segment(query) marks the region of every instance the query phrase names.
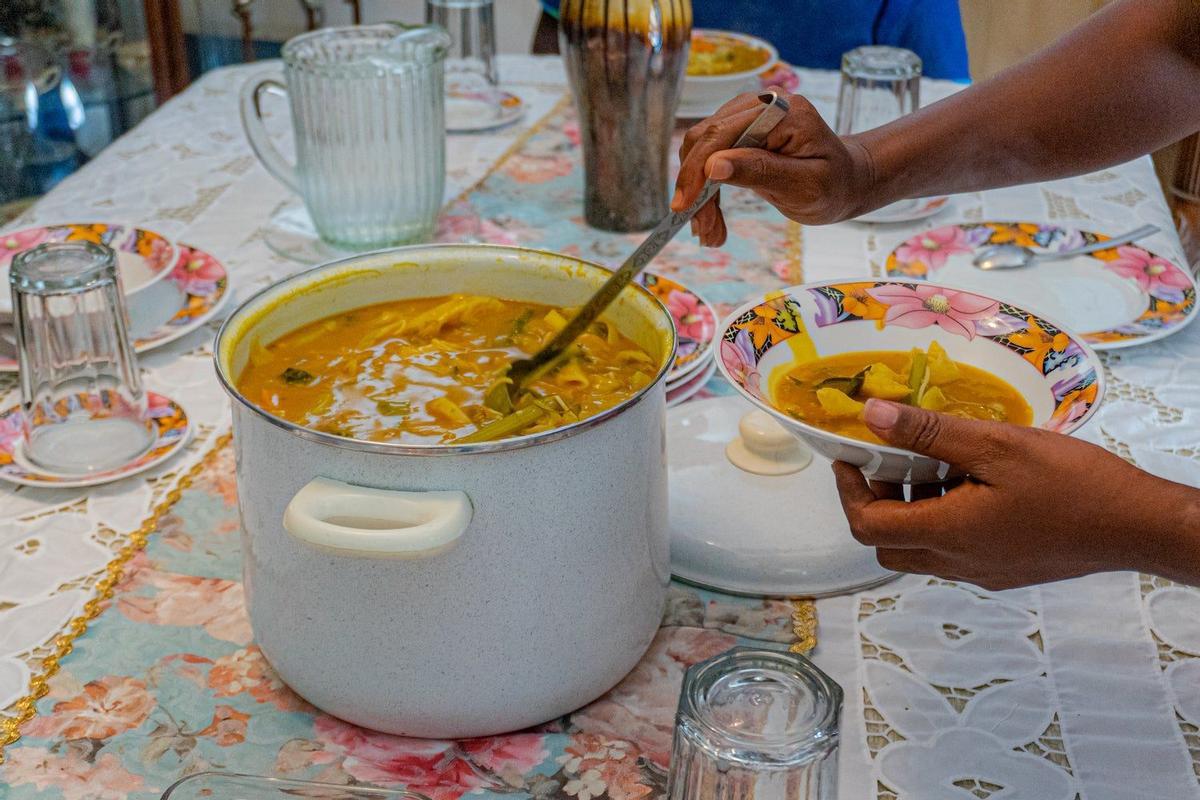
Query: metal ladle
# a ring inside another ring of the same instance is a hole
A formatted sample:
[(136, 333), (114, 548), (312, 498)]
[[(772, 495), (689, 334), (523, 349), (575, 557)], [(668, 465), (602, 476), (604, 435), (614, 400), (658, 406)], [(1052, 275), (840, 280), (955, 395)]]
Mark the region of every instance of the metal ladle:
[[(528, 359), (520, 359), (513, 362), (507, 376), (511, 382), (508, 386), (510, 396), (515, 398), (532, 375), (555, 361), (603, 312), (619, 294), (718, 191), (721, 185), (706, 180), (700, 195), (686, 210), (669, 213), (558, 334), (538, 352)], [(788, 102), (773, 90), (768, 90), (757, 97), (765, 106), (731, 148), (763, 148), (767, 136), (785, 116), (789, 109)]]
[(1027, 247), (1013, 244), (1001, 244), (985, 248), (978, 252), (973, 260), (974, 267), (985, 271), (1023, 268), (1037, 262), (1061, 260), (1113, 248), (1153, 234), (1160, 230), (1157, 225), (1148, 224), (1127, 233), (1082, 247), (1066, 251), (1056, 252), (1037, 252)]

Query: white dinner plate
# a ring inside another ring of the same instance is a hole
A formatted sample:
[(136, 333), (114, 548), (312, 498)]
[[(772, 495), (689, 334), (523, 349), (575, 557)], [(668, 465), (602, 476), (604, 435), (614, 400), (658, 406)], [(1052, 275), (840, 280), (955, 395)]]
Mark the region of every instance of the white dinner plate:
[(1152, 342), (1180, 331), (1198, 315), (1196, 280), (1189, 270), (1134, 243), (1088, 255), (1056, 261), (1037, 262), (1021, 269), (982, 271), (973, 266), (972, 259), (979, 250), (993, 244), (1014, 243), (1039, 251), (1064, 251), (1109, 238), (1109, 234), (1046, 223), (984, 221), (943, 226), (911, 236), (893, 249), (884, 264), (887, 278), (935, 282), (989, 296), (999, 296), (1059, 322), (1097, 350), (1122, 348)]

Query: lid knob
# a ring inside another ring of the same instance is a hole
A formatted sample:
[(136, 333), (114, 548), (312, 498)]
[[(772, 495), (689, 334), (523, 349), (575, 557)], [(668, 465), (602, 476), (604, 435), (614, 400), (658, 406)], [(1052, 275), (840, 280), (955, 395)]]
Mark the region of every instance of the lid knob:
[(806, 467), (812, 461), (812, 454), (808, 447), (764, 411), (754, 410), (744, 415), (739, 422), (739, 436), (727, 445), (726, 454), (732, 464), (748, 472), (763, 475), (782, 475), (796, 472)]

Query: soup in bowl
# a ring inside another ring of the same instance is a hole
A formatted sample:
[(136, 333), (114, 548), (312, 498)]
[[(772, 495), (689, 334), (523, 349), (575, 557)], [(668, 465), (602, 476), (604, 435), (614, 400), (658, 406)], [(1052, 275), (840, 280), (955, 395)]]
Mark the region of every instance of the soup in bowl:
[(692, 31), (687, 66), (681, 98), (681, 113), (709, 115), (721, 104), (742, 92), (759, 89), (759, 78), (779, 62), (777, 50), (767, 41), (751, 36), (730, 31), (696, 29)]
[(780, 420), (789, 430), (828, 458), (853, 463), (874, 480), (902, 483), (925, 483), (952, 476), (949, 464), (883, 444), (864, 424), (860, 414), (871, 397), (906, 403), (957, 416), (1034, 426), (1065, 433), (1075, 431), (1093, 415), (1103, 396), (1103, 372), (1097, 356), (1079, 338), (1037, 314), (1010, 303), (943, 286), (883, 280), (839, 280), (784, 289), (736, 310), (721, 326), (719, 368), (742, 395)]

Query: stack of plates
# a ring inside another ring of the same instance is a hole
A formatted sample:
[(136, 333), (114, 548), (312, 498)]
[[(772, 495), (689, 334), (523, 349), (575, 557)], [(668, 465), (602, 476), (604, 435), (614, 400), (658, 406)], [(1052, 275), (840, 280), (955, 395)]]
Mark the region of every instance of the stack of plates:
[(670, 312), (675, 322), (678, 339), (676, 359), (667, 377), (667, 406), (671, 407), (683, 402), (699, 392), (713, 376), (716, 370), (715, 354), (717, 347), (714, 338), (718, 321), (715, 309), (695, 291), (671, 279), (652, 273), (644, 273), (636, 280), (657, 297)]

